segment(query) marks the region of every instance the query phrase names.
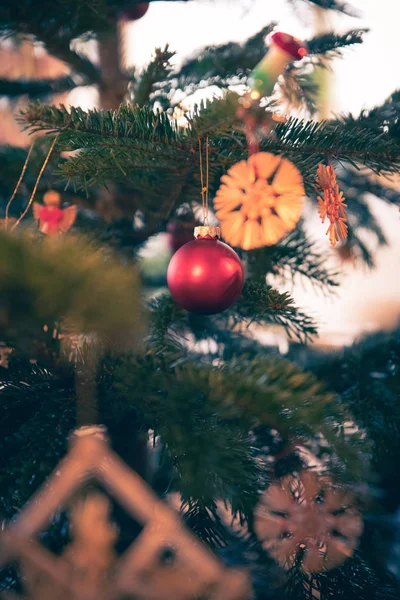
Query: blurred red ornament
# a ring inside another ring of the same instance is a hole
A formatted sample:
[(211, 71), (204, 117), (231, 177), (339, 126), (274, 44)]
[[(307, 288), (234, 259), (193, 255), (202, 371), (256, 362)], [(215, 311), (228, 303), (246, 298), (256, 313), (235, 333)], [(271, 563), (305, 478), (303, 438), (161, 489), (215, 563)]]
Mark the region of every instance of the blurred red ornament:
[(193, 219), (189, 220), (191, 221), (174, 219), (168, 223), (167, 228), (168, 235), (169, 239), (169, 244), (172, 252), (174, 253), (178, 250), (185, 244), (193, 240), (193, 230), (195, 223)]
[(185, 244), (175, 253), (170, 262), (167, 275), (168, 285), (172, 296), (179, 305), (190, 312), (201, 314), (214, 314), (219, 313), (231, 306), (241, 293), (244, 279), (243, 268), (239, 258), (232, 248), (218, 240), (219, 234), (219, 227), (198, 227), (195, 231), (196, 239)]
[(149, 2), (144, 2), (140, 3), (134, 4), (125, 8), (124, 9), (121, 18), (126, 21), (133, 21), (138, 20), (144, 16), (147, 12), (149, 7)]

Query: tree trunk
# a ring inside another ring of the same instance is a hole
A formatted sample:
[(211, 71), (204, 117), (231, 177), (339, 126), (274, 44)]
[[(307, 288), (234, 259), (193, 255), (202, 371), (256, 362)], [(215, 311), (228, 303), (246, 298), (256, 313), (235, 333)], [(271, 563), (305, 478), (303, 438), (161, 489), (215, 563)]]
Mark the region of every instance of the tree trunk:
[(128, 82), (128, 77), (121, 71), (120, 48), (120, 38), (118, 28), (118, 21), (115, 20), (111, 31), (101, 37), (99, 41), (99, 54), (102, 77), (102, 80), (99, 86), (100, 104), (100, 108), (105, 109), (117, 109), (123, 101), (125, 96)]

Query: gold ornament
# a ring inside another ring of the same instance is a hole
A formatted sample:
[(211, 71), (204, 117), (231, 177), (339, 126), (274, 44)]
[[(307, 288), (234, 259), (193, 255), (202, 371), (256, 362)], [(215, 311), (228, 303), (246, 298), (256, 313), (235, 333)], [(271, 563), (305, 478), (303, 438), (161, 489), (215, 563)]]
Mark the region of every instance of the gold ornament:
[(197, 238), (217, 238), (219, 239), (221, 235), (220, 232), (220, 228), (216, 226), (202, 225), (204, 226), (196, 226), (194, 229), (194, 237)]
[(330, 222), (327, 232), (331, 244), (334, 248), (338, 241), (344, 241), (347, 237), (348, 229), (346, 223), (347, 220), (345, 199), (343, 193), (339, 190), (334, 169), (331, 165), (326, 166), (321, 163), (318, 166), (316, 182), (316, 190), (319, 194), (318, 199), (318, 212), (323, 224), (327, 217)]
[(296, 166), (287, 159), (263, 152), (252, 155), (247, 161), (241, 161), (230, 168), (227, 174), (221, 178), (222, 184), (217, 192), (214, 202), (217, 217), (220, 221), (222, 234), (225, 240), (232, 245), (247, 250), (275, 244), (288, 232), (294, 229), (301, 216), (305, 192), (302, 177)]
[(319, 478), (317, 474), (309, 471), (302, 471), (298, 477), (290, 476), (283, 478), (280, 483), (271, 485), (264, 494), (255, 512), (255, 531), (265, 550), (284, 567), (290, 568), (295, 564), (300, 564), (304, 572), (315, 573), (330, 569), (341, 564), (352, 555), (357, 546), (363, 527), (361, 516), (354, 506), (354, 498), (346, 491), (333, 486), (329, 481)]

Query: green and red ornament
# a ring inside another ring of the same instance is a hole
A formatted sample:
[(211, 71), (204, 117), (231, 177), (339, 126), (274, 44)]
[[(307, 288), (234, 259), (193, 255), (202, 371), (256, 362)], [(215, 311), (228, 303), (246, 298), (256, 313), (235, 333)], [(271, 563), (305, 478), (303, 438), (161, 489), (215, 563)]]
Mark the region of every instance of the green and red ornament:
[(236, 252), (228, 245), (220, 241), (220, 227), (208, 226), (204, 225), (195, 228), (195, 239), (183, 245), (173, 256), (169, 265), (167, 275), (168, 285), (172, 296), (178, 304), (189, 312), (206, 315), (216, 314), (222, 312), (231, 306), (240, 295), (243, 287), (244, 277), (242, 264)]
[(271, 95), (280, 74), (282, 74), (289, 63), (295, 61), (300, 60), (307, 54), (307, 50), (304, 44), (297, 39), (290, 35), (282, 32), (277, 32), (270, 36), (268, 53), (256, 66), (251, 73), (250, 78), (250, 84), (251, 90), (250, 94), (252, 99), (259, 99), (262, 97)]
[(260, 100), (264, 97), (270, 96), (279, 77), (283, 73), (290, 62), (301, 60), (308, 53), (304, 43), (290, 35), (282, 32), (276, 32), (269, 37), (269, 49), (267, 54), (255, 67), (251, 73), (249, 81), (250, 91), (239, 99), (239, 105), (237, 113), (238, 117), (244, 122), (250, 154), (258, 152), (259, 148), (257, 130), (265, 126), (266, 112), (264, 108), (260, 106)]

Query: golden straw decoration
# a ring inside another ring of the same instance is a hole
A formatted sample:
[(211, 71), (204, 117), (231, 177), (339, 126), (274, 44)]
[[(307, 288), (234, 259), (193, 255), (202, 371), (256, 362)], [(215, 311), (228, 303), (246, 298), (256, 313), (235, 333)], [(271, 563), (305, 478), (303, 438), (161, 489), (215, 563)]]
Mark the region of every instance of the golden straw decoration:
[(221, 179), (222, 184), (217, 192), (214, 202), (217, 217), (220, 221), (222, 234), (225, 240), (232, 245), (248, 250), (275, 244), (288, 232), (294, 229), (301, 216), (305, 194), (301, 173), (293, 163), (287, 159), (268, 153), (255, 153), (246, 161), (242, 161), (232, 166)]

